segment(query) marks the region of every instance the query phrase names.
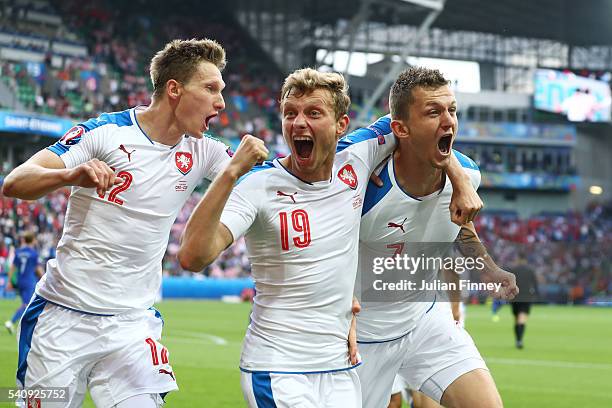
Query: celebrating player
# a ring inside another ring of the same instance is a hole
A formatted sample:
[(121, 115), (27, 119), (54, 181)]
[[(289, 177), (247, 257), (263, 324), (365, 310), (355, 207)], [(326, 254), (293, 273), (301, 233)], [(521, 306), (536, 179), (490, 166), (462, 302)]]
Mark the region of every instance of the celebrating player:
[[(359, 225), (366, 186), (371, 172), (395, 147), (395, 136), (384, 130), (390, 120), (383, 120), (337, 141), (349, 124), (347, 112), (350, 101), (344, 79), (340, 74), (318, 72), (311, 69), (300, 69), (287, 76), (281, 91), (282, 131), (291, 152), (289, 156), (251, 168), (257, 160), (265, 157), (267, 152), (262, 144), (252, 151), (250, 161), (240, 160), (235, 156), (227, 167), (211, 185), (187, 223), (179, 253), (180, 264), (187, 269), (196, 270), (213, 261), (221, 251), (242, 235), (246, 237), (256, 288), (251, 322), (245, 338), (240, 365), (242, 390), (249, 407), (361, 407), (361, 390), (354, 368), (359, 364), (354, 352), (347, 358), (347, 338), (351, 321), (353, 289), (356, 274)], [(464, 190), (474, 191), (456, 162), (454, 174)], [(465, 217), (473, 216), (473, 209), (461, 213)]]
[[(372, 261), (375, 257), (404, 255), (424, 242), (441, 243), (456, 241), (478, 243), (472, 223), (467, 223), (460, 227), (450, 222), (449, 205), (453, 190), (445, 175), (452, 158), (456, 156), (476, 189), (480, 181), (480, 173), (474, 161), (451, 149), (458, 127), (456, 99), (445, 78), (436, 70), (412, 68), (401, 73), (392, 87), (390, 95), (391, 120), (387, 130), (397, 137), (399, 146), (383, 166), (379, 176), (383, 183), (382, 188), (370, 183), (366, 193), (362, 216), (359, 255), (360, 283), (367, 282), (363, 278), (372, 272)], [(412, 390), (419, 390), (447, 407), (499, 407), (501, 401), (493, 380), (471, 338), (454, 320), (449, 303), (436, 301), (435, 291), (420, 291), (416, 289), (397, 301), (381, 298), (376, 303), (361, 299), (362, 310), (357, 319), (358, 343), (365, 364), (357, 370), (361, 380), (365, 408), (388, 407), (395, 374), (400, 372)], [(482, 280), (502, 283), (499, 296), (511, 298), (517, 293), (514, 276), (498, 268), (484, 251), (475, 251), (484, 260), (485, 272), (481, 276)]]
[(153, 57), (150, 70), (154, 90), (151, 106), (112, 113), (106, 113), (75, 126), (62, 139), (47, 149), (40, 151), (6, 177), (3, 188), (4, 195), (33, 200), (62, 186), (72, 186), (62, 237), (57, 248), (57, 258), (47, 263), (46, 274), (37, 285), (35, 297), (25, 311), (20, 328), (17, 380), (22, 387), (68, 387), (68, 401), (58, 405), (72, 407), (81, 406), (87, 387), (96, 406), (145, 408), (161, 406), (161, 395), (177, 388), (167, 349), (159, 341), (163, 323), (160, 315), (152, 306), (161, 282), (161, 261), (166, 249), (171, 227), (180, 209), (202, 178), (213, 179), (229, 159), (226, 145), (202, 136), (209, 123), (225, 106), (221, 92), (225, 85), (220, 71), (225, 66), (225, 51), (215, 40), (173, 40)]

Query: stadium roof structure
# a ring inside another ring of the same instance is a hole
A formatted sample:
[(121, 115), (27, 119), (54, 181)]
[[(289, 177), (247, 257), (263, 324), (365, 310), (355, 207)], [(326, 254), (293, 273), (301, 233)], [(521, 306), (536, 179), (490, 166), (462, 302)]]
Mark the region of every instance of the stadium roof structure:
[(501, 83), (511, 88), (522, 86), (522, 79), (530, 77), (533, 69), (539, 66), (612, 71), (612, 4), (612, 0), (590, 0), (581, 2), (574, 0), (333, 0), (311, 0), (307, 2), (289, 2), (285, 0), (226, 0), (229, 7), (236, 13), (237, 19), (262, 45), (273, 57), (281, 69), (288, 71), (316, 61), (328, 64), (328, 56), (335, 60), (338, 51), (347, 51), (345, 75), (355, 52), (380, 54), (400, 57), (365, 103), (362, 113), (366, 113), (402, 66), (408, 55), (474, 61), (505, 69)]
[(596, 45), (612, 45), (612, 0), (590, 0), (586, 1), (566, 0), (494, 0), (490, 1), (476, 0), (448, 0), (442, 12), (435, 23), (436, 27), (447, 29), (477, 31), (502, 35), (554, 40), (571, 45), (583, 46)]
[[(453, 30), (473, 31), (500, 35), (553, 40), (572, 45), (586, 46), (591, 45), (612, 45), (612, 0), (589, 0), (585, 1), (567, 0), (448, 0), (444, 1), (428, 0), (376, 0), (368, 19), (389, 24), (398, 24), (419, 25), (428, 9), (436, 3), (443, 3), (443, 9), (431, 27)], [(303, 4), (303, 10), (309, 19), (321, 23), (351, 18), (366, 0), (312, 0)], [(276, 1), (261, 1), (261, 8), (275, 7)]]

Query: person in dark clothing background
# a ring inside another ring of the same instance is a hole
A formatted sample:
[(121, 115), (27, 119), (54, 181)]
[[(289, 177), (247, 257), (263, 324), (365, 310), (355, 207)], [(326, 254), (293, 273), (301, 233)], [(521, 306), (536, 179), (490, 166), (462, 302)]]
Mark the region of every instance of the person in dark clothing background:
[(512, 310), (515, 320), (514, 330), (515, 334), (515, 343), (517, 348), (520, 349), (524, 348), (523, 339), (525, 329), (532, 303), (537, 301), (538, 295), (538, 291), (537, 282), (534, 271), (528, 264), (525, 254), (520, 254), (517, 259), (516, 264), (512, 270), (516, 277), (517, 281), (517, 285), (520, 289), (519, 295), (511, 302)]

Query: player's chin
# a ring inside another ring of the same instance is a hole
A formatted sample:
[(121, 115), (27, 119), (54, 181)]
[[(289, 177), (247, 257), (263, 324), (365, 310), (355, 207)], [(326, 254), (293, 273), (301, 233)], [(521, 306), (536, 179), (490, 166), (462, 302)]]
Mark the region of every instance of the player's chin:
[(447, 169), (450, 164), (450, 156), (449, 156), (445, 158), (440, 158), (438, 157), (434, 158), (430, 161), (433, 168), (444, 170)]
[(188, 135), (193, 137), (199, 139), (203, 138), (205, 132), (200, 129), (196, 130), (198, 131), (192, 131), (188, 132)]

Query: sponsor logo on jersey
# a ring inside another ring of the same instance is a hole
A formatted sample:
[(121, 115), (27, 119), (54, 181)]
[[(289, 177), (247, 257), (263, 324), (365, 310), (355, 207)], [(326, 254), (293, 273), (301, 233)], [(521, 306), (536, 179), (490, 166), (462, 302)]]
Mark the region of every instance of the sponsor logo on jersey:
[(384, 136), (382, 135), (380, 135), (377, 137), (378, 145), (382, 145), (386, 143), (386, 140)]
[(175, 162), (178, 170), (184, 175), (188, 174), (192, 168), (193, 164), (193, 160), (191, 152), (175, 152)]
[(85, 131), (85, 129), (81, 126), (74, 126), (69, 130), (65, 133), (59, 141), (62, 145), (69, 146), (75, 145), (80, 142), (81, 138)]
[(176, 382), (175, 377), (172, 371), (170, 371), (163, 369), (159, 369), (159, 373), (162, 374), (166, 374), (170, 376)]
[(278, 190), (277, 192), (277, 196), (286, 197), (292, 198), (291, 199), (294, 204), (296, 203), (296, 201), (294, 197), (297, 193), (297, 192), (291, 194), (282, 192), (283, 191)]
[(352, 189), (356, 189), (358, 182), (356, 174), (353, 168), (350, 164), (347, 164), (341, 168), (338, 173), (338, 178)]
[(131, 161), (131, 154), (135, 152), (136, 151), (135, 149), (130, 151), (129, 152), (123, 144), (120, 144), (120, 145), (118, 149), (126, 154), (128, 158), (128, 161), (132, 162)]
[(405, 221), (406, 223), (407, 218), (404, 218), (404, 219), (401, 223), (389, 222), (387, 226), (389, 228), (398, 228), (403, 232), (401, 233), (405, 233), (404, 226)]
[(175, 191), (178, 192), (182, 192), (187, 191), (188, 187), (188, 185), (187, 181), (183, 180), (179, 180), (177, 184), (175, 186)]

